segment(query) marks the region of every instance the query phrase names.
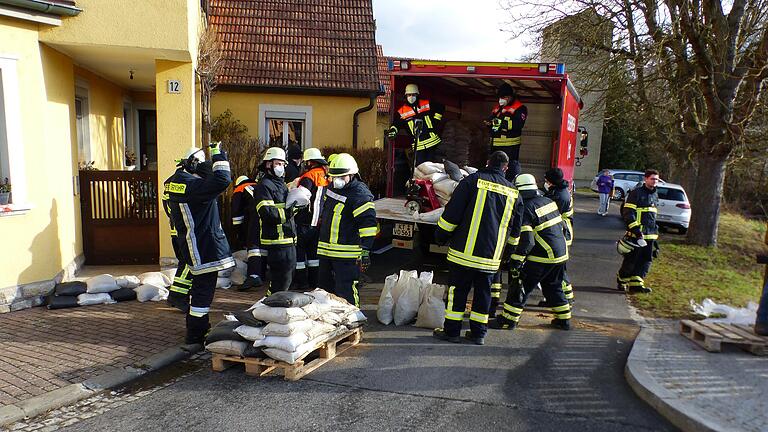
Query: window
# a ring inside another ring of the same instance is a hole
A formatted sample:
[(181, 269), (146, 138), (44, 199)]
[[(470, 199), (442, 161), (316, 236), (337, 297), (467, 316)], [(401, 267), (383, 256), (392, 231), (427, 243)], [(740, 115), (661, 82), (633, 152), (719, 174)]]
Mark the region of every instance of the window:
[(634, 182), (642, 182), (643, 180), (643, 175), (637, 174), (628, 174), (626, 177), (627, 180)]
[(76, 124), (78, 151), (78, 161), (82, 163), (90, 162), (91, 158), (90, 145), (89, 122), (88, 91), (86, 85), (77, 85), (75, 93), (75, 102)]
[(269, 129), (269, 146), (278, 146), (286, 148), (290, 145), (298, 145), (302, 148), (304, 148), (302, 145), (304, 141), (302, 133), (304, 128), (304, 120), (298, 120), (280, 119), (272, 118), (267, 118)]
[(624, 180), (628, 177), (627, 176), (626, 174), (614, 174), (613, 178), (615, 179), (613, 180)]
[(11, 188), (10, 202), (13, 204), (12, 209), (22, 209), (26, 199), (26, 191), (24, 153), (21, 125), (21, 116), (20, 97), (17, 68), (17, 59), (0, 55), (0, 183), (5, 183), (7, 178)]
[(682, 190), (662, 187), (658, 187), (657, 190), (659, 198), (665, 200), (681, 202), (685, 202), (686, 200), (685, 194)]
[(259, 106), (260, 132), (260, 138), (264, 139), (269, 146), (277, 146), (286, 148), (290, 145), (297, 145), (303, 149), (312, 147), (312, 106), (285, 105), (272, 105), (262, 104)]

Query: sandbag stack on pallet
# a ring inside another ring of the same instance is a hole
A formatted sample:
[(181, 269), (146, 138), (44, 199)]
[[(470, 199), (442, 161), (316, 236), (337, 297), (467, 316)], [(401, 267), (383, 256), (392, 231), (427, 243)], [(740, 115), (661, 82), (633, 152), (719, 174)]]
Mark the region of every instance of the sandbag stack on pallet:
[(111, 304), (124, 301), (137, 300), (141, 302), (166, 300), (168, 293), (167, 287), (171, 284), (170, 279), (164, 274), (160, 272), (149, 272), (136, 276), (127, 275), (115, 278), (111, 275), (105, 274), (92, 277), (84, 281), (63, 282), (56, 285), (52, 293), (46, 299), (47, 309), (59, 309), (100, 304)]

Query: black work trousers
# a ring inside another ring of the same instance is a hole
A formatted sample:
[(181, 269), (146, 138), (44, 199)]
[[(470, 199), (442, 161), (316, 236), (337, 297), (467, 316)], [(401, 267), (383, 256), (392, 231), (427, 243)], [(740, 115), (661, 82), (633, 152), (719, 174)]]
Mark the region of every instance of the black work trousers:
[(440, 156), (441, 154), (437, 148), (441, 145), (439, 144), (423, 150), (417, 150), (415, 155), (417, 168), (421, 164), (425, 162), (440, 162)]
[(190, 291), (190, 308), (186, 318), (187, 339), (187, 343), (202, 343), (204, 338), (210, 327), (209, 318), (210, 307), (212, 303), (216, 286), (218, 272), (214, 271), (212, 272), (194, 275)]
[(466, 303), (470, 290), (473, 290), (473, 298), (469, 326), (474, 337), (486, 337), (491, 299), (491, 285), (496, 273), (488, 273), (457, 265), (452, 265), (450, 269), (451, 285), (448, 292), (444, 330), (450, 336), (459, 336), (463, 323), (463, 318), (466, 307)]
[(557, 319), (571, 319), (571, 309), (562, 289), (563, 275), (565, 267), (564, 263), (556, 264), (547, 264), (527, 261), (521, 270), (519, 278), (515, 278), (513, 274), (510, 274), (509, 289), (501, 316), (509, 321), (518, 322), (530, 293), (540, 285), (549, 306)]
[(327, 291), (345, 299), (351, 304), (359, 307), (360, 303), (357, 285), (359, 280), (360, 270), (356, 260), (348, 259), (333, 259), (324, 257), (320, 257), (319, 262), (319, 287)]
[(490, 153), (497, 151), (501, 151), (508, 155), (510, 161), (519, 160), (520, 145), (502, 146), (493, 146), (492, 144)]
[(266, 271), (267, 255), (268, 254), (267, 250), (262, 248), (258, 245), (253, 245), (248, 247), (247, 268), (247, 276), (257, 276), (262, 280), (264, 280)]
[(267, 249), (267, 262), (269, 278), (269, 287), (266, 295), (276, 292), (287, 291), (290, 287), (293, 276), (293, 272), (296, 266), (296, 249), (294, 245), (286, 246), (275, 246)]
[(317, 253), (319, 238), (319, 228), (308, 225), (297, 225), (297, 248), (296, 281), (298, 288), (305, 289), (313, 289), (318, 287), (318, 283), (319, 261)]
[(644, 280), (648, 273), (651, 267), (656, 240), (648, 240), (646, 246), (637, 248), (625, 255), (619, 271), (618, 277), (619, 283), (632, 287), (645, 287)]

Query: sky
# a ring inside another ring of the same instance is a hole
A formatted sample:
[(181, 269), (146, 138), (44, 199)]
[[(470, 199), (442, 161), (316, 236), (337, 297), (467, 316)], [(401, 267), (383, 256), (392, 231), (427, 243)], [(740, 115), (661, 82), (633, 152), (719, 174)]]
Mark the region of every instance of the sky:
[(523, 41), (510, 41), (509, 33), (502, 31), (509, 18), (499, 5), (499, 0), (373, 0), (374, 15), (377, 27), (376, 37), (377, 43), (383, 46), (384, 54), (388, 56), (448, 60), (507, 61), (521, 60), (530, 50), (525, 47)]

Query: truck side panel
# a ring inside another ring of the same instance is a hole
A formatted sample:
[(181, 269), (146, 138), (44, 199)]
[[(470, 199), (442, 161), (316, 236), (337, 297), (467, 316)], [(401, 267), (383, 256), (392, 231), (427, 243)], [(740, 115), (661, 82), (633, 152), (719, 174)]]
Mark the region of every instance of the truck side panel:
[(576, 98), (570, 91), (567, 86), (567, 81), (564, 80), (562, 84), (562, 106), (561, 110), (562, 114), (559, 135), (559, 142), (556, 143), (552, 153), (553, 157), (552, 166), (556, 166), (562, 169), (565, 179), (572, 181), (575, 167), (575, 155), (578, 142), (577, 133), (579, 111), (580, 107)]

